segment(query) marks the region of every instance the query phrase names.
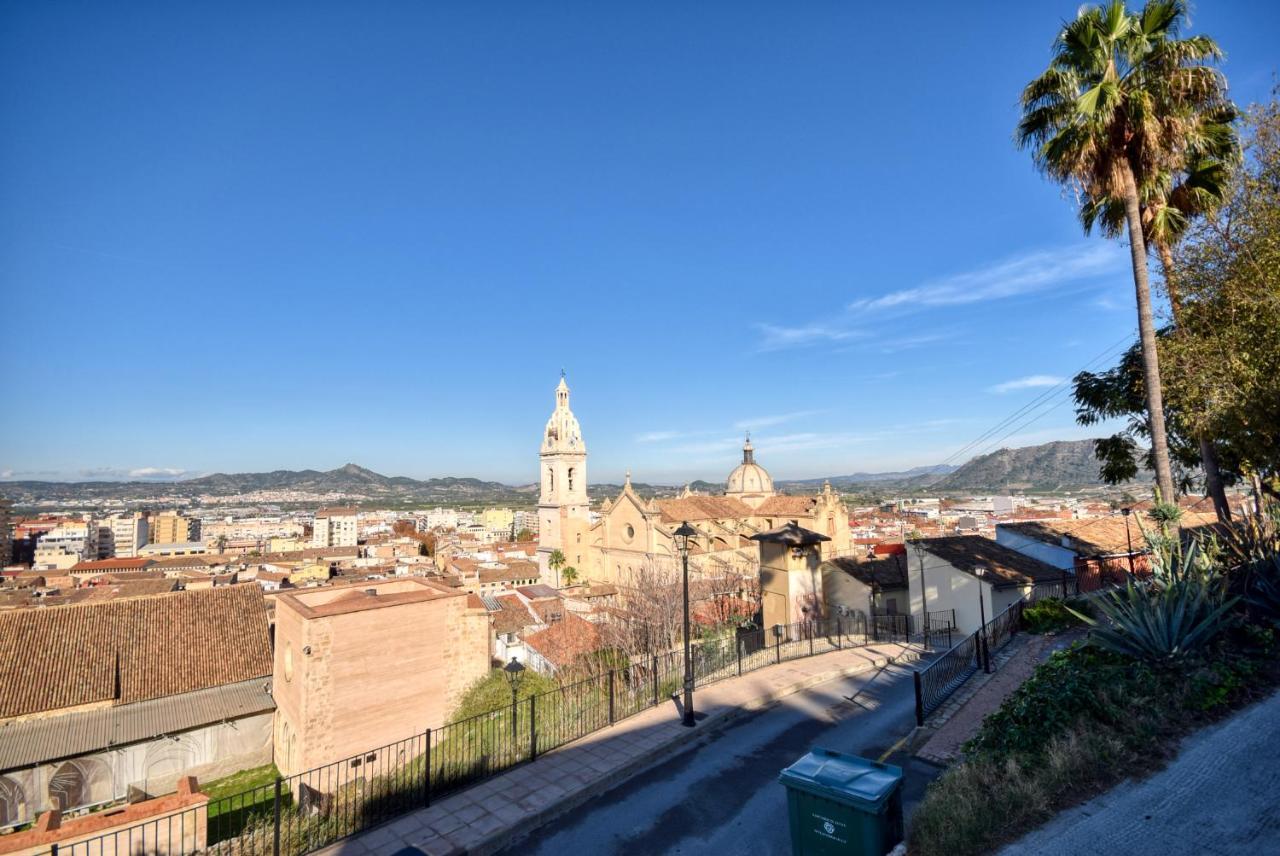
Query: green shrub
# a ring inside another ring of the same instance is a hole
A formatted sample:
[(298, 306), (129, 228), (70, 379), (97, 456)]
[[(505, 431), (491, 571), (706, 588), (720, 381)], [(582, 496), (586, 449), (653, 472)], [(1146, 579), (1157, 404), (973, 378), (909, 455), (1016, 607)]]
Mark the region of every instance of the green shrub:
[(981, 731), (965, 747), (966, 752), (984, 752), (1002, 758), (1015, 754), (1038, 755), (1054, 737), (1074, 728), (1084, 718), (1107, 722), (1116, 720), (1122, 701), (1155, 693), (1155, 677), (1147, 667), (1134, 665), (1130, 660), (1096, 647), (1077, 644), (1066, 650), (1056, 652), (1004, 701), (1000, 708), (985, 719)]
[(1025, 608), (1023, 612), (1023, 621), (1028, 632), (1039, 634), (1058, 632), (1082, 624), (1081, 619), (1069, 609), (1062, 600), (1054, 598), (1039, 601)]
[[(512, 699), (510, 686), (505, 672), (501, 669), (493, 669), (483, 677), (475, 681), (466, 691), (450, 719), (451, 722), (510, 707)], [(526, 667), (521, 678), (518, 695), (521, 700), (558, 688), (555, 681)]]

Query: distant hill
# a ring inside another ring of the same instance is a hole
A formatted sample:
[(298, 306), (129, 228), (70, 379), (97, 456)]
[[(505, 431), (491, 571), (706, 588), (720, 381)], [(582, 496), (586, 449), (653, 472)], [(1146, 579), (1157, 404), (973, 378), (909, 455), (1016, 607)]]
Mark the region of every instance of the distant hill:
[[(234, 502), (236, 497), (251, 495), (254, 502), (305, 507), (340, 499), (365, 505), (507, 504), (528, 505), (537, 501), (538, 484), (512, 485), (472, 478), (446, 477), (419, 480), (401, 476), (389, 477), (351, 463), (333, 470), (279, 470), (263, 473), (215, 474), (179, 481), (0, 482), (0, 494), (22, 508), (49, 501), (90, 505), (110, 499), (133, 503)], [(855, 474), (776, 482), (779, 490), (796, 494), (814, 492), (828, 479), (835, 488), (849, 492), (920, 491), (994, 493), (1016, 490), (1046, 491), (1101, 485), (1091, 439), (1001, 450), (974, 458), (961, 467), (934, 465), (893, 472)], [(634, 482), (633, 487), (643, 496), (674, 496), (684, 487)], [(596, 482), (588, 487), (592, 501), (617, 497), (622, 485)], [(713, 494), (723, 492), (725, 483), (696, 480), (689, 485), (694, 491)], [(260, 497), (264, 492), (280, 494), (268, 500)]]
[[(1072, 441), (1057, 441), (1035, 446), (1000, 450), (976, 457), (954, 471), (930, 485), (930, 489), (941, 491), (967, 491), (995, 493), (1011, 490), (1047, 491), (1103, 485), (1099, 472), (1100, 465), (1094, 454), (1094, 440), (1087, 439)], [(1145, 474), (1140, 473), (1137, 480), (1142, 480)]]

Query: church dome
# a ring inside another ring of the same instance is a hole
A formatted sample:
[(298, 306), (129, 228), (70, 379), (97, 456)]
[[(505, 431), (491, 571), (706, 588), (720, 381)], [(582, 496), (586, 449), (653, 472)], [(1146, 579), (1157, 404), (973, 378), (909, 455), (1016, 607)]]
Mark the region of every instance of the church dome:
[(772, 479), (768, 472), (761, 466), (754, 462), (754, 450), (749, 438), (745, 442), (743, 448), (743, 461), (730, 474), (727, 481), (726, 494), (731, 496), (737, 494), (770, 494), (774, 492), (774, 487)]

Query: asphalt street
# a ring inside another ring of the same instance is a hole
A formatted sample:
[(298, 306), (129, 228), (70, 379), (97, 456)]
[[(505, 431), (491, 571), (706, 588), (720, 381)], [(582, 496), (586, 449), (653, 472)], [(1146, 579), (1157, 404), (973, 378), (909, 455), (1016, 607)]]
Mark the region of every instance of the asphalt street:
[[(791, 854), (785, 791), (777, 781), (779, 772), (815, 745), (877, 760), (902, 740), (914, 726), (914, 696), (910, 669), (894, 666), (882, 671), (836, 680), (788, 697), (775, 706), (729, 726), (706, 743), (692, 747), (580, 807), (507, 849), (508, 854), (699, 854)], [(909, 760), (903, 797), (908, 806), (916, 802), (937, 769), (917, 760)], [(900, 750), (886, 759), (902, 765), (907, 759)]]

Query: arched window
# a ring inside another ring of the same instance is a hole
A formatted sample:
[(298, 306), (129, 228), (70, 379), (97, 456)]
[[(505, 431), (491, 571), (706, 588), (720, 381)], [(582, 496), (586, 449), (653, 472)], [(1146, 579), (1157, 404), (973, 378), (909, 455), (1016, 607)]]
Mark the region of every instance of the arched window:
[(0, 777), (0, 826), (7, 826), (27, 821), (27, 802), (25, 794), (16, 780), (8, 777)]
[(567, 473), (567, 489), (571, 491), (573, 490), (574, 468), (570, 467)]
[(555, 487), (554, 482), (554, 471), (552, 467), (548, 466), (547, 470), (548, 486), (548, 492), (554, 491)]

